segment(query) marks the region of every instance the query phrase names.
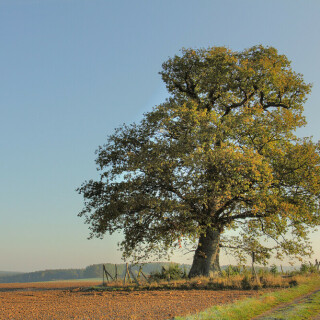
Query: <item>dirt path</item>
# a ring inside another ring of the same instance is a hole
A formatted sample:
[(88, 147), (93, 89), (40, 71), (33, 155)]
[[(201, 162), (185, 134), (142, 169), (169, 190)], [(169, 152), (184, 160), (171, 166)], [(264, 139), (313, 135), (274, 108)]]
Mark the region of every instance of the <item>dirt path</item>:
[(320, 313), (315, 316), (314, 313), (320, 311), (320, 289), (311, 292), (305, 295), (299, 297), (295, 299), (289, 303), (283, 304), (270, 310), (259, 316), (251, 320), (257, 320), (290, 319), (307, 319), (320, 320)]
[[(106, 319), (145, 320), (149, 319), (160, 320), (173, 318), (174, 316), (192, 314), (199, 312), (213, 305), (231, 303), (236, 300), (258, 295), (257, 291), (238, 291), (236, 290), (228, 291), (191, 290), (185, 291), (179, 290), (169, 291), (115, 292), (84, 292), (77, 290), (64, 290), (60, 289), (52, 290), (38, 290), (36, 289), (25, 291), (28, 288), (20, 288), (23, 290), (11, 291), (8, 290), (0, 292), (0, 319), (13, 319), (17, 320), (22, 319), (56, 319)], [(7, 287), (1, 289), (11, 289)]]

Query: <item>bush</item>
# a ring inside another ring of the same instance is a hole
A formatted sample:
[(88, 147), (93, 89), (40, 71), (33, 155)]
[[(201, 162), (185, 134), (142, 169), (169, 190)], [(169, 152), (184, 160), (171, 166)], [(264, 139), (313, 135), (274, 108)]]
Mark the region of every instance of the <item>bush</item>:
[(248, 274), (245, 274), (241, 282), (242, 289), (246, 290), (251, 289), (251, 284), (250, 279)]
[(308, 273), (316, 273), (317, 271), (317, 266), (312, 264), (311, 261), (309, 265), (307, 264), (302, 264), (300, 268), (300, 272), (303, 274)]
[(271, 264), (270, 271), (274, 276), (278, 273), (278, 271), (277, 266), (274, 264), (272, 266)]
[(170, 264), (168, 268), (167, 269), (163, 267), (162, 268), (161, 272), (154, 272), (150, 274), (150, 278), (153, 280), (164, 280), (162, 279), (171, 280), (177, 280), (182, 279), (187, 277), (186, 270), (181, 270), (178, 264)]
[(294, 287), (298, 285), (298, 282), (296, 280), (292, 280), (289, 282), (289, 286), (292, 287)]
[(240, 273), (240, 268), (236, 266), (229, 265), (226, 270), (227, 277), (228, 276), (239, 275)]

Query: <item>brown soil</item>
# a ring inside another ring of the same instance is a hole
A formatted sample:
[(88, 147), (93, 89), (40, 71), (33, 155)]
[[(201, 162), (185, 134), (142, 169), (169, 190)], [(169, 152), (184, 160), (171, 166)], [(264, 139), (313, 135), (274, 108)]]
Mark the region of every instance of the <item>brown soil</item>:
[(124, 320), (133, 319), (137, 320), (154, 319), (169, 319), (175, 316), (191, 314), (201, 311), (213, 305), (230, 303), (236, 300), (251, 296), (257, 296), (259, 292), (253, 291), (240, 291), (236, 290), (228, 291), (190, 290), (185, 291), (181, 290), (165, 291), (137, 291), (127, 292), (125, 291), (103, 292), (82, 291), (74, 287), (82, 287), (91, 285), (94, 283), (84, 282), (54, 282), (50, 283), (14, 284), (0, 284), (0, 319), (96, 319), (111, 319)]

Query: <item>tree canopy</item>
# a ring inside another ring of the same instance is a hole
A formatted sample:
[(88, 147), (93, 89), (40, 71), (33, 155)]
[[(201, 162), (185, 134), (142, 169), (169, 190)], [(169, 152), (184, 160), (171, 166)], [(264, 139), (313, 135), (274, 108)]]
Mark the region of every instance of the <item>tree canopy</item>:
[(224, 47), (212, 47), (205, 49), (183, 49), (181, 53), (163, 63), (161, 74), (170, 95), (166, 101), (144, 115), (140, 123), (122, 126), (109, 136), (106, 144), (98, 148), (96, 162), (101, 174), (98, 181), (88, 180), (77, 190), (84, 196), (85, 206), (78, 216), (84, 216), (90, 227), (92, 237), (120, 231), (124, 233), (124, 240), (120, 243), (124, 256), (148, 257), (153, 254), (167, 253), (170, 248), (184, 245), (186, 239), (197, 244), (190, 276), (205, 275), (219, 269), (219, 258), (220, 248), (232, 249), (241, 257), (246, 253), (255, 252), (257, 261), (265, 263), (273, 251), (280, 259), (284, 254), (293, 257), (302, 257), (312, 252), (307, 234), (320, 223), (319, 210), (320, 171), (319, 143), (315, 143), (309, 138), (298, 138), (294, 130), (307, 124), (303, 115), (303, 106), (312, 86), (304, 82), (302, 75), (293, 71), (289, 60), (271, 47), (255, 46), (240, 52), (235, 52)]

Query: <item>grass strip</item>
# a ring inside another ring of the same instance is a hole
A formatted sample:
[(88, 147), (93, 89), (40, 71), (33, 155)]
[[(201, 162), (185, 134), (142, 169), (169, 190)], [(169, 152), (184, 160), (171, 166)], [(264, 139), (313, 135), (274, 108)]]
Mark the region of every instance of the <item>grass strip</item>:
[(304, 299), (298, 303), (282, 308), (263, 318), (263, 320), (284, 319), (298, 320), (305, 319), (303, 320), (312, 319), (319, 314), (320, 310), (320, 291), (311, 296)]
[[(270, 293), (264, 294), (257, 298), (250, 298), (238, 301), (234, 303), (225, 305), (215, 306), (208, 309), (195, 315), (191, 315), (186, 317), (175, 317), (176, 320), (207, 320), (211, 319), (224, 320), (244, 320), (251, 319), (279, 305), (290, 302), (295, 299), (303, 295), (310, 293), (320, 287), (320, 278), (319, 277), (313, 277), (307, 282), (294, 288), (283, 289)], [(318, 303), (313, 301), (313, 307), (316, 308)], [(301, 312), (306, 312), (302, 310)]]

